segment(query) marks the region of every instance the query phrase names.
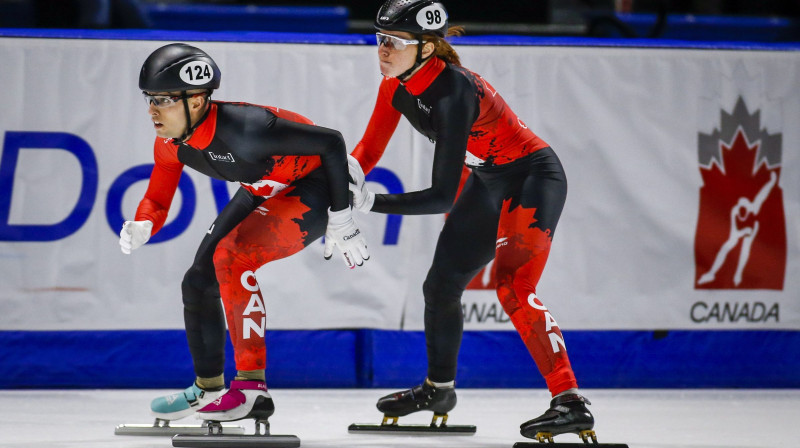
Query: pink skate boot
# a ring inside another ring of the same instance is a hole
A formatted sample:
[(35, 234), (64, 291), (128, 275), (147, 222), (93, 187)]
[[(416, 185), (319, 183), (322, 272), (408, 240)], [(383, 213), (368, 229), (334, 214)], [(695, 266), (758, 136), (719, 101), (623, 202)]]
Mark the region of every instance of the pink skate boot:
[(234, 421), (252, 417), (258, 421), (266, 421), (274, 412), (274, 403), (267, 390), (266, 383), (261, 381), (239, 381), (235, 380), (231, 382), (229, 390), (223, 395), (197, 411), (198, 417), (204, 420), (217, 421)]

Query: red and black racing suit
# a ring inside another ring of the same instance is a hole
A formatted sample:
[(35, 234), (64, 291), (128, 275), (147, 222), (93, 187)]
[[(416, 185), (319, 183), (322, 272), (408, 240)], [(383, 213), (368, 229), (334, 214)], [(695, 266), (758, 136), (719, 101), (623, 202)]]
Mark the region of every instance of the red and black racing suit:
[(153, 221), (153, 235), (164, 225), (184, 165), (216, 179), (238, 182), (242, 185), (208, 230), (182, 283), (184, 318), (188, 342), (197, 376), (207, 378), (224, 374), (225, 319), (219, 298), (223, 300), (238, 370), (264, 369), (266, 360), (264, 342), (265, 306), (254, 272), (268, 262), (290, 256), (324, 235), (327, 224), (327, 208), (337, 211), (349, 206), (346, 147), (339, 131), (316, 126), (308, 119), (292, 112), (257, 105), (214, 101), (202, 122), (186, 142), (156, 137), (154, 152), (155, 163), (146, 193), (137, 210), (135, 219)]
[[(403, 194), (377, 194), (372, 211), (391, 214), (414, 214), (449, 213), (438, 240), (433, 261), (423, 286), (425, 305), (424, 321), (428, 355), (428, 376), (434, 383), (455, 380), (457, 359), (463, 330), (461, 295), (472, 278), (494, 258), (496, 266), (497, 296), (531, 354), (553, 395), (577, 386), (558, 325), (536, 294), (536, 287), (548, 256), (554, 232), (566, 199), (567, 183), (563, 168), (554, 151), (519, 119), (490, 84), (471, 71), (434, 58), (404, 84), (395, 78), (385, 78), (381, 83), (375, 108), (363, 138), (352, 153), (368, 173), (378, 162), (402, 115), (406, 117), (415, 129), (436, 143), (430, 188)], [(464, 163), (473, 170), (454, 204)]]

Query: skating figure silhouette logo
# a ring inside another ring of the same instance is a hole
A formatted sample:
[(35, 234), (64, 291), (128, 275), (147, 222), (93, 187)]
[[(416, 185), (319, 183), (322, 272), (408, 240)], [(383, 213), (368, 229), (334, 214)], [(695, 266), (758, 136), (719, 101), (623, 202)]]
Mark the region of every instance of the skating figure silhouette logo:
[(695, 289), (783, 289), (787, 251), (785, 220), (782, 191), (779, 185), (781, 168), (782, 134), (769, 134), (766, 129), (760, 127), (760, 110), (750, 114), (743, 99), (739, 96), (732, 113), (721, 111), (721, 126), (710, 134), (699, 133), (698, 145), (699, 167), (703, 182), (700, 192), (699, 210), (695, 241)]

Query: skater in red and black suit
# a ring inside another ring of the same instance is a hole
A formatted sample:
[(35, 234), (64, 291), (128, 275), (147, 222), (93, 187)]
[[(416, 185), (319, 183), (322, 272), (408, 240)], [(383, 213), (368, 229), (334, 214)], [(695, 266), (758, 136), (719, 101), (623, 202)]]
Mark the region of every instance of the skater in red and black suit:
[[(185, 327), (197, 377), (194, 384), (181, 393), (155, 399), (150, 406), (155, 416), (169, 421), (198, 411), (203, 419), (225, 421), (268, 416), (274, 410), (265, 383), (266, 354), (264, 336), (266, 311), (261, 290), (255, 276), (256, 270), (269, 262), (293, 255), (324, 235), (327, 239), (323, 255), (329, 259), (337, 246), (347, 266), (352, 268), (369, 258), (364, 239), (352, 217), (349, 202), (347, 152), (340, 132), (315, 125), (303, 116), (276, 108), (243, 103), (211, 101), (210, 96), (220, 85), (220, 68), (203, 50), (184, 44), (170, 44), (157, 49), (144, 61), (139, 79), (156, 135), (154, 151), (155, 162), (146, 193), (136, 212), (134, 221), (125, 222), (119, 238), (123, 253), (128, 253), (146, 243), (164, 224), (184, 166), (188, 166), (213, 178), (240, 183), (240, 188), (211, 225), (182, 283)], [(224, 395), (224, 350), (226, 318), (235, 353), (237, 375)]]
[[(379, 87), (377, 101), (363, 137), (350, 158), (355, 209), (390, 214), (422, 214), (449, 213), (438, 240), (434, 258), (423, 286), (428, 364), (428, 375), (422, 385), (380, 399), (377, 406), (388, 417), (398, 417), (420, 410), (432, 410), (435, 416), (447, 414), (456, 404), (454, 385), (456, 366), (463, 329), (461, 297), (470, 280), (494, 258), (498, 298), (530, 352), (553, 397), (548, 412), (521, 425), (521, 434), (533, 438), (538, 433), (588, 432), (593, 426), (593, 417), (587, 408), (588, 400), (578, 393), (578, 385), (557, 323), (536, 292), (567, 193), (567, 179), (556, 153), (518, 118), (494, 88), (480, 76), (461, 66), (457, 53), (443, 38), (464, 33), (461, 27), (448, 28), (447, 12), (442, 4), (431, 0), (388, 0), (379, 9), (376, 20), (379, 65), (384, 78)], [(415, 129), (436, 143), (429, 189), (401, 194), (372, 194), (363, 183), (363, 175), (376, 166), (402, 115)], [(471, 174), (457, 197), (463, 164), (471, 169)]]

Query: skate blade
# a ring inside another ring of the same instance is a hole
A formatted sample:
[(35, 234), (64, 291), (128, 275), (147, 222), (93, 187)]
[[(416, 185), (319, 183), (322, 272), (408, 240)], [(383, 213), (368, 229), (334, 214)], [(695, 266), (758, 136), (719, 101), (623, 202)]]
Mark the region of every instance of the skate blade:
[(385, 434), (389, 433), (394, 434), (430, 434), (453, 435), (474, 435), (476, 432), (476, 427), (472, 425), (440, 425), (436, 426), (432, 425), (414, 424), (398, 425), (400, 424), (351, 424), (348, 428), (349, 433), (376, 433)]
[(291, 435), (227, 435), (208, 434), (204, 435), (177, 435), (172, 438), (172, 447), (188, 447), (192, 448), (197, 447), (234, 448), (253, 448), (257, 447), (274, 448), (295, 448), (300, 447), (300, 440), (297, 436)]
[(605, 448), (629, 448), (627, 444), (605, 443), (572, 443), (550, 442), (518, 442), (513, 445), (513, 448), (586, 448), (590, 447)]
[[(160, 426), (141, 424), (123, 424), (117, 426), (114, 431), (115, 435), (142, 436), (157, 436), (172, 437), (180, 434), (199, 435), (208, 434), (208, 427), (199, 425), (182, 425)], [(244, 434), (245, 430), (243, 426), (224, 426), (224, 432), (231, 434)]]

